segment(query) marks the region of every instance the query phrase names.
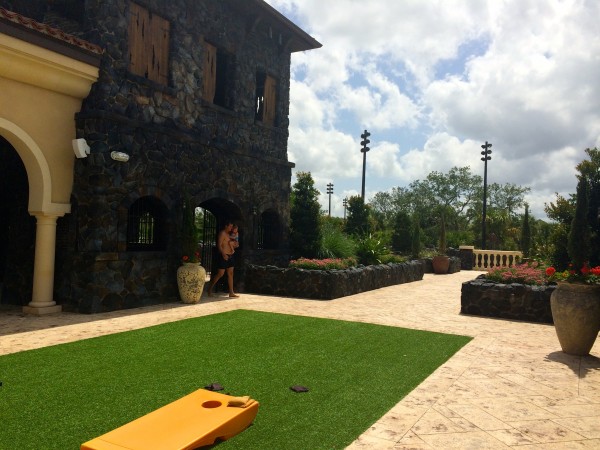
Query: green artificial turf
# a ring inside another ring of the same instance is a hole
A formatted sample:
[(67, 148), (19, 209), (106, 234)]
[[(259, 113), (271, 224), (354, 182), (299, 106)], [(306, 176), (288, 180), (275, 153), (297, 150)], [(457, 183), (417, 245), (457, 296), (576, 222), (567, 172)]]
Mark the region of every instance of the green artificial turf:
[[(220, 449), (343, 449), (471, 339), (466, 337), (369, 324), (239, 310), (3, 356), (0, 360), (0, 450), (46, 449), (75, 450), (83, 443), (209, 384), (219, 382), (230, 395), (248, 395), (260, 402), (259, 412), (253, 426), (229, 440), (214, 446)], [(289, 389), (293, 384), (309, 387), (308, 393), (295, 393)]]

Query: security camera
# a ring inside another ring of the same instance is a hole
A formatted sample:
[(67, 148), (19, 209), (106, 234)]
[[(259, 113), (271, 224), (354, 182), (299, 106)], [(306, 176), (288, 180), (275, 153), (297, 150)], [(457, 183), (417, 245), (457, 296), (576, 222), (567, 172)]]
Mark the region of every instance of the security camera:
[(76, 157), (79, 158), (86, 158), (90, 153), (90, 148), (85, 139), (81, 138), (79, 139), (74, 139), (72, 142), (72, 146)]

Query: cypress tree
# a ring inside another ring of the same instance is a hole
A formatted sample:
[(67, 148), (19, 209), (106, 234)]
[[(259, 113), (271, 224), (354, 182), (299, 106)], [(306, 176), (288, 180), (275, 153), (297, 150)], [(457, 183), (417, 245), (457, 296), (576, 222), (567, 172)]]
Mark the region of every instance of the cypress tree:
[(529, 219), (528, 204), (525, 204), (525, 212), (522, 225), (521, 232), (521, 250), (525, 258), (529, 257), (530, 252), (531, 240), (531, 233)]
[(417, 259), (420, 257), (421, 245), (421, 231), (418, 214), (414, 214), (412, 221), (412, 227), (411, 240), (412, 238), (411, 248), (412, 258)]
[(588, 209), (588, 186), (587, 179), (579, 175), (578, 180), (576, 198), (576, 205), (575, 214), (572, 222), (568, 240), (568, 253), (571, 259), (573, 265), (573, 269), (579, 271), (589, 260), (590, 238), (590, 231), (587, 219)]
[(392, 248), (396, 251), (403, 253), (407, 253), (411, 251), (412, 239), (412, 224), (409, 215), (403, 211), (399, 211), (395, 216), (393, 233), (391, 238)]
[(296, 258), (300, 257), (313, 258), (317, 256), (321, 245), (322, 235), (320, 216), (320, 205), (318, 201), (319, 192), (314, 186), (314, 181), (310, 172), (297, 172), (297, 180), (292, 189), (290, 217), (290, 245), (293, 257)]

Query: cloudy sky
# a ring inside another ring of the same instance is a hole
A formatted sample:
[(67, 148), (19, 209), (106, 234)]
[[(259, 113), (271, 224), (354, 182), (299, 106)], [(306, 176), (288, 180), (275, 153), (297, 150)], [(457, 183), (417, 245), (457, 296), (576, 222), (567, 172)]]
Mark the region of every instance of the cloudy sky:
[(311, 171), (324, 209), (328, 209), (327, 183), (333, 182), (332, 215), (343, 216), (342, 198), (361, 193), (363, 156), (360, 150), (360, 135), (366, 128), (371, 134), (370, 150), (367, 154), (366, 197), (422, 179), (433, 170), (444, 172), (455, 166), (470, 166), (472, 173), (483, 176), (484, 164), (480, 159), (481, 145), (486, 141), (492, 142), (492, 159), (488, 164), (488, 183), (512, 183), (532, 189), (527, 198), (534, 216), (544, 219), (543, 204), (554, 200), (556, 191), (564, 195), (575, 192), (575, 165), (586, 157), (583, 149), (600, 145), (600, 8), (599, 0), (266, 0), (271, 5), (323, 44), (322, 48), (292, 55), (289, 159), (296, 163), (296, 171)]

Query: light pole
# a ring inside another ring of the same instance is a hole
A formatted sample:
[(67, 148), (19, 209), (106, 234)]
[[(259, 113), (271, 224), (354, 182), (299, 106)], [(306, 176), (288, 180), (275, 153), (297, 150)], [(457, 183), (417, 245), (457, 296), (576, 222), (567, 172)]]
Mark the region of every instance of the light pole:
[(484, 145), (480, 146), (485, 150), (480, 153), (484, 156), (480, 159), (484, 162), (484, 178), (483, 201), (482, 224), (482, 250), (486, 250), (486, 217), (487, 195), (487, 162), (492, 159), (489, 155), (493, 152), (489, 149), (492, 147), (492, 144), (486, 141)]
[(329, 196), (329, 217), (331, 217), (331, 196), (333, 193), (333, 186), (335, 186), (331, 183), (328, 183), (327, 186), (327, 193)]
[[(344, 220), (346, 220), (346, 211), (348, 204), (348, 199), (346, 198), (343, 199), (344, 215)], [(599, 212), (599, 216), (600, 218), (600, 214)]]
[(363, 154), (363, 160), (362, 183), (362, 189), (361, 194), (363, 203), (364, 205), (365, 193), (365, 185), (366, 163), (366, 153), (371, 149), (367, 145), (371, 142), (368, 138), (371, 134), (366, 130), (364, 130), (364, 133), (360, 135), (362, 139), (361, 144), (362, 146), (361, 151)]

